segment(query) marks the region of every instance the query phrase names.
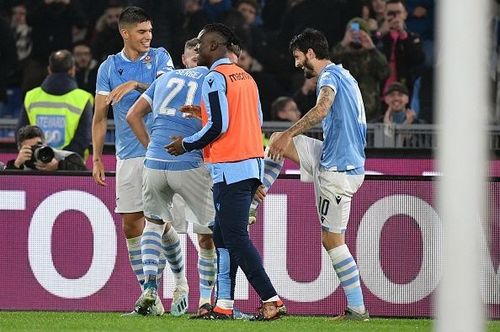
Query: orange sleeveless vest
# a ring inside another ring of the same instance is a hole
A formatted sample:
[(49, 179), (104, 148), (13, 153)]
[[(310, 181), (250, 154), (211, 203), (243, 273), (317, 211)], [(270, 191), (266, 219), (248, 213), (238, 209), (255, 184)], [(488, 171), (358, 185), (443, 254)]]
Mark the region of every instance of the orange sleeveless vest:
[[(234, 162), (254, 158), (262, 158), (264, 155), (262, 141), (262, 134), (258, 109), (258, 91), (257, 86), (252, 77), (241, 68), (234, 64), (223, 64), (216, 67), (214, 70), (220, 73), (225, 77), (226, 83), (226, 93), (228, 104), (229, 125), (227, 131), (205, 148), (203, 152), (205, 162), (213, 163), (224, 162)], [(204, 126), (207, 122), (208, 118), (204, 102), (201, 103), (202, 113), (202, 122)]]

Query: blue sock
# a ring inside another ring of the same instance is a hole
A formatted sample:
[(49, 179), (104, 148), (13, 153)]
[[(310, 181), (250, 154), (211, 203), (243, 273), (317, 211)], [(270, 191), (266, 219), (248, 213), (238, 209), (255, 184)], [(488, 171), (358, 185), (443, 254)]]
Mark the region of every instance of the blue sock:
[(165, 257), (169, 264), (172, 272), (174, 276), (176, 285), (187, 285), (187, 281), (184, 272), (184, 260), (183, 255), (180, 244), (180, 240), (177, 233), (173, 227), (170, 227), (169, 231), (163, 234), (162, 241), (164, 253)]
[(232, 298), (231, 289), (230, 264), (230, 256), (229, 251), (225, 248), (217, 248), (217, 292), (216, 296), (217, 300), (216, 304), (222, 308), (227, 309), (233, 309), (234, 298)]
[[(284, 164), (284, 160), (277, 162), (268, 157), (264, 157), (264, 173), (263, 180), (264, 190), (267, 194), (267, 192), (278, 177)], [(256, 199), (253, 199), (249, 210), (255, 210), (259, 204)], [(267, 156), (267, 148), (265, 153)]]
[(199, 306), (207, 303), (211, 304), (212, 291), (213, 289), (217, 271), (216, 264), (216, 254), (215, 249), (206, 249), (200, 248), (198, 255), (198, 267), (200, 287), (200, 295)]
[(149, 221), (146, 222), (141, 241), (141, 245), (143, 268), (146, 281), (145, 288), (154, 287), (152, 288), (157, 288), (156, 282), (158, 271), (158, 266), (162, 249), (162, 236), (165, 224), (160, 225)]
[(138, 281), (141, 286), (141, 290), (144, 283), (144, 276), (142, 259), (141, 248), (141, 236), (138, 237), (127, 239), (126, 240), (130, 264)]
[(359, 271), (355, 261), (348, 249), (347, 245), (343, 245), (327, 251), (330, 257), (334, 268), (346, 295), (349, 308), (359, 313), (363, 314), (365, 310), (359, 275)]

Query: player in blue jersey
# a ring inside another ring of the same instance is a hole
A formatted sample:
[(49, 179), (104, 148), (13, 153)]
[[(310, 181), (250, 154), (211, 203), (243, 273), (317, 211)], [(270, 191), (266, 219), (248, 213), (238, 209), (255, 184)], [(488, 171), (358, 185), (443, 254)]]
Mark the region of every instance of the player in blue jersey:
[[(180, 204), (174, 199), (178, 194), (184, 201), (189, 212), (195, 214), (188, 219), (193, 223), (193, 231), (197, 233), (200, 247), (198, 264), (200, 281), (200, 293), (199, 308), (211, 309), (211, 293), (215, 281), (216, 267), (216, 255), (209, 224), (213, 223), (215, 213), (211, 196), (212, 180), (204, 164), (201, 151), (193, 151), (177, 158), (169, 154), (163, 147), (169, 142), (172, 136), (189, 136), (201, 129), (201, 122), (197, 119), (189, 118), (178, 110), (185, 105), (199, 105), (201, 96), (201, 86), (208, 71), (207, 67), (197, 67), (196, 38), (186, 42), (182, 60), (187, 69), (171, 71), (157, 79), (136, 102), (127, 115), (127, 121), (143, 146), (147, 148), (143, 181), (144, 212), (146, 217), (146, 224), (142, 239), (142, 257), (146, 282), (139, 302), (142, 310), (147, 310), (157, 300), (157, 285), (156, 281), (158, 273), (160, 239), (164, 232), (168, 234), (172, 228), (186, 230), (186, 219), (182, 210), (173, 206)], [(185, 300), (178, 304), (183, 308), (172, 308), (172, 312), (181, 312), (187, 308), (188, 284), (176, 288), (183, 291), (173, 295), (183, 296)], [(152, 112), (153, 122), (149, 134), (142, 119)], [(181, 212), (182, 221), (179, 217), (175, 212)]]
[[(119, 20), (119, 30), (124, 42), (124, 49), (117, 54), (109, 56), (101, 65), (98, 72), (92, 133), (93, 149), (93, 175), (95, 182), (106, 187), (104, 166), (102, 160), (102, 152), (107, 126), (107, 111), (112, 106), (116, 127), (115, 132), (116, 140), (115, 144), (117, 157), (116, 182), (116, 212), (121, 214), (123, 222), (123, 228), (127, 244), (131, 266), (140, 284), (144, 283), (144, 277), (141, 257), (140, 240), (144, 225), (142, 194), (142, 173), (144, 158), (146, 150), (137, 139), (126, 122), (126, 115), (129, 109), (140, 95), (140, 90), (144, 91), (160, 74), (173, 70), (173, 64), (170, 56), (164, 48), (151, 48), (152, 26), (150, 17), (140, 7), (128, 7), (121, 14)], [(151, 313), (159, 315), (164, 311), (160, 300)], [(170, 243), (169, 239), (165, 239), (165, 247)], [(146, 124), (150, 126), (150, 120), (146, 118)]]
[[(366, 125), (365, 112), (361, 95), (357, 82), (341, 65), (336, 65), (329, 60), (327, 39), (320, 31), (307, 29), (300, 34), (294, 37), (290, 43), (290, 50), (295, 60), (295, 66), (304, 70), (305, 78), (318, 77), (316, 105), (302, 118), (284, 132), (272, 134), (268, 154), (275, 162), (287, 158), (300, 165), (301, 181), (314, 181), (317, 209), (322, 229), (322, 244), (327, 251), (346, 295), (348, 304), (344, 314), (336, 317), (336, 319), (368, 320), (369, 314), (365, 307), (361, 288), (358, 268), (345, 242), (345, 233), (348, 222), (352, 197), (364, 181), (364, 173), (366, 134)], [(320, 122), (323, 129), (323, 142), (301, 135)], [(273, 173), (276, 179), (280, 167), (276, 166)]]

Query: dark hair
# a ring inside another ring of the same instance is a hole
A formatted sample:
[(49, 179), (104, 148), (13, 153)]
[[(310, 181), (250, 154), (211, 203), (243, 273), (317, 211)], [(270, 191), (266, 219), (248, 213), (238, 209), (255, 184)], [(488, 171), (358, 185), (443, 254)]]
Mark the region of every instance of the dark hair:
[(211, 23), (213, 24), (208, 24), (204, 26), (203, 30), (207, 33), (210, 32), (214, 32), (218, 34), (222, 37), (224, 38), (227, 47), (231, 47), (233, 45), (240, 45), (240, 42), (232, 30), (227, 26), (223, 24), (219, 23)]
[(386, 0), (386, 5), (389, 4), (396, 4), (401, 3), (405, 8), (405, 1), (403, 0)]
[(52, 53), (49, 57), (49, 67), (52, 73), (60, 73), (67, 72), (75, 66), (75, 61), (73, 56), (71, 52), (67, 50), (59, 50)]
[(120, 15), (118, 23), (121, 30), (125, 24), (126, 25), (138, 24), (143, 22), (152, 21), (150, 16), (147, 14), (145, 10), (139, 7), (131, 6), (126, 8), (125, 8), (121, 14)]
[(274, 120), (282, 120), (278, 117), (278, 113), (290, 102), (294, 100), (290, 97), (286, 96), (280, 96), (273, 101), (271, 105), (271, 119)]
[(259, 2), (258, 4), (257, 0), (237, 0), (234, 6), (236, 8), (241, 4), (247, 4), (251, 6), (258, 12), (259, 8)]
[(197, 38), (193, 38), (185, 42), (184, 48), (195, 48), (198, 43), (198, 39)]
[(16, 137), (18, 145), (19, 146), (25, 141), (33, 138), (40, 137), (44, 143), (45, 137), (43, 132), (41, 128), (37, 126), (29, 125), (26, 126), (22, 127), (17, 131), (17, 137)]
[(314, 29), (308, 28), (298, 35), (294, 36), (290, 42), (289, 47), (290, 52), (293, 53), (293, 51), (297, 49), (303, 53), (307, 53), (308, 49), (312, 49), (316, 53), (316, 58), (320, 60), (325, 59), (329, 59), (329, 54), (328, 41), (323, 33)]
[(88, 48), (92, 51), (92, 49), (89, 43), (83, 40), (79, 41), (78, 41), (74, 43), (73, 44), (72, 49), (74, 50), (75, 47), (80, 46), (84, 46)]

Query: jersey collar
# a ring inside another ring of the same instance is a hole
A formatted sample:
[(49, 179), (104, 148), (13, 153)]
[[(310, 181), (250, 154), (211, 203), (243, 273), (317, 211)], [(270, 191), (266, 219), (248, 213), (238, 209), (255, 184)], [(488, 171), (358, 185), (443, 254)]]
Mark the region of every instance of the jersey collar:
[(210, 70), (212, 70), (219, 65), (224, 64), (231, 64), (231, 61), (226, 57), (219, 59), (213, 63), (211, 67), (210, 66)]
[(122, 59), (128, 62), (132, 62), (141, 61), (148, 55), (151, 49), (149, 50), (139, 58), (137, 60), (133, 61), (128, 58), (127, 57), (124, 51), (124, 49), (120, 52), (120, 57), (121, 55)]

